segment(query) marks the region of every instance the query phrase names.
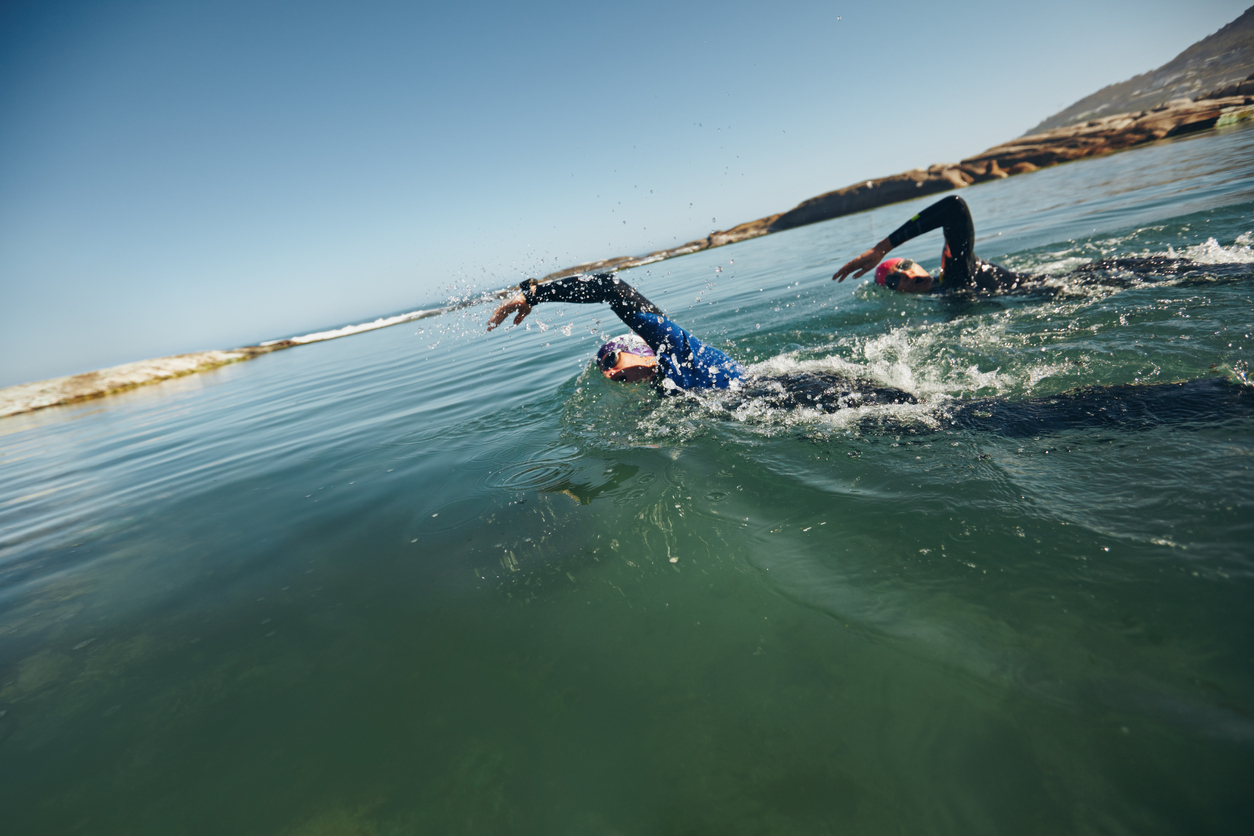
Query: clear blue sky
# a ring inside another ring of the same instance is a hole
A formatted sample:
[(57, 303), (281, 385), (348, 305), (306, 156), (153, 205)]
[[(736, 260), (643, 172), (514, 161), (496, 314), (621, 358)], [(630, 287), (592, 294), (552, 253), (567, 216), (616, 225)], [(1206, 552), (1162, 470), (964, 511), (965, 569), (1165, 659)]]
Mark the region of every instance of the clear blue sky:
[(1239, 15), (1249, 0), (1061, 0), (1048, 4), (902, 2), (524, 3), (283, 2), (279, 0), (7, 2), (0, 4), (0, 386), (179, 352), (230, 347), (415, 307), (474, 289), (494, 288), (580, 261), (663, 248), (792, 206), (810, 196), (863, 179), (971, 155), (1009, 138), (1096, 89), (1155, 67)]

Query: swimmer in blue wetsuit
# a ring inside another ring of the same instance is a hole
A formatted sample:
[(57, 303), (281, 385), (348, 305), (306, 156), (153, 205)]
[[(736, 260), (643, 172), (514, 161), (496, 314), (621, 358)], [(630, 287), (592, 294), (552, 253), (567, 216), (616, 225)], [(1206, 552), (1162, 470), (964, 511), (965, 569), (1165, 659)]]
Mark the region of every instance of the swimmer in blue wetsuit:
[(708, 345), (667, 318), (660, 309), (612, 273), (569, 277), (542, 284), (530, 279), (520, 285), (520, 292), (500, 305), (489, 320), (488, 330), (492, 330), (513, 314), (515, 324), (520, 324), (536, 304), (547, 302), (606, 303), (633, 332), (605, 343), (598, 352), (597, 364), (605, 378), (616, 381), (651, 381), (664, 395), (697, 390), (735, 390), (744, 399), (779, 408), (806, 407), (829, 411), (842, 408), (880, 404), (918, 403), (916, 398), (908, 392), (829, 372), (805, 372), (758, 377), (750, 374), (741, 364), (723, 352)]
[(735, 388), (748, 376), (743, 366), (721, 351), (707, 345), (668, 319), (659, 308), (613, 274), (604, 273), (587, 276), (575, 276), (540, 284), (533, 279), (520, 284), (520, 293), (500, 305), (489, 320), (488, 331), (494, 329), (511, 314), (515, 314), (514, 324), (520, 324), (535, 305), (544, 302), (608, 303), (613, 311), (634, 333), (611, 341), (602, 346), (597, 355), (598, 367), (608, 379), (625, 382), (651, 380), (664, 391)]

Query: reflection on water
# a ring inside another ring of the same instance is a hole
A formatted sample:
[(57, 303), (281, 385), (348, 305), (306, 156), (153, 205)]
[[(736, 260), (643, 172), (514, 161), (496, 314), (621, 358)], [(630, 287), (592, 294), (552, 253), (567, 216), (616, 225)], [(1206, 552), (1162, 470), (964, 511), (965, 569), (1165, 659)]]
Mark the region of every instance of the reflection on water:
[[(705, 397), (658, 400), (646, 386), (612, 386), (588, 367), (608, 312), (571, 307), (536, 310), (534, 328), (483, 334), (483, 308), (309, 346), (99, 402), (0, 421), (0, 804), (8, 833), (879, 833), (1240, 832), (1250, 815), (1254, 704), (1249, 587), (1254, 578), (1254, 430), (1246, 381), (1254, 331), (1248, 270), (1254, 130), (1194, 138), (967, 189), (986, 257), (1045, 272), (1109, 254), (1188, 254), (1216, 268), (1130, 288), (1073, 288), (1048, 296), (960, 301), (893, 297), (871, 286), (827, 281), (836, 265), (894, 227), (911, 203), (633, 270), (630, 280), (684, 324), (766, 376), (841, 374), (908, 391), (917, 402), (835, 412)], [(934, 268), (938, 241), (926, 239), (905, 255)]]

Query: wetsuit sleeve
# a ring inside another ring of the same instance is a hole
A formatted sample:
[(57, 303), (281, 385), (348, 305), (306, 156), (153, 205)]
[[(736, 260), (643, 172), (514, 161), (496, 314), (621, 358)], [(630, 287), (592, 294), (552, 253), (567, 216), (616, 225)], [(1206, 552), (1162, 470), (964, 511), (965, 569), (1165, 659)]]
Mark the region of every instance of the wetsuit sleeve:
[[(887, 237), (893, 248), (920, 235), (938, 228), (943, 228), (946, 247), (943, 268), (947, 279), (958, 279), (957, 284), (967, 284), (976, 273), (977, 267), (974, 251), (974, 225), (968, 206), (960, 196), (952, 195), (933, 204), (911, 218)], [(956, 267), (959, 274), (951, 275)]]
[(647, 313), (664, 314), (659, 308), (644, 297), (631, 286), (609, 273), (587, 276), (573, 276), (541, 284), (531, 279), (520, 285), (520, 290), (530, 307), (542, 302), (597, 303), (607, 303), (618, 317), (630, 326), (626, 316), (633, 313)]
[(730, 388), (745, 378), (747, 373), (743, 366), (723, 352), (706, 344), (659, 313), (637, 312), (622, 318), (624, 322), (654, 349), (665, 377), (661, 388), (684, 390), (706, 388)]
[(963, 287), (984, 291), (1013, 290), (1032, 278), (1024, 274), (1017, 273), (978, 258), (974, 252), (975, 227), (968, 207), (962, 197), (951, 195), (927, 207), (889, 235), (888, 240), (894, 248), (905, 242), (934, 229), (943, 228), (945, 247), (942, 256), (942, 273), (936, 285), (937, 291)]
[(956, 195), (951, 195), (929, 206), (911, 218), (887, 236), (894, 249), (903, 243), (929, 231), (943, 227), (947, 243), (956, 243), (962, 238), (974, 240), (974, 225), (968, 206), (962, 198)]

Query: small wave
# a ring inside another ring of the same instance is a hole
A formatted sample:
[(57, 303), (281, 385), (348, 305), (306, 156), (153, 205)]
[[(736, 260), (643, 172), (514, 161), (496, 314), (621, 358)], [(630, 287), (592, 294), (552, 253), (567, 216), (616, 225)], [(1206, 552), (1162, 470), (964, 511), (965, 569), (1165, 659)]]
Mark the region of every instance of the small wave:
[(754, 433), (769, 436), (780, 430), (803, 430), (810, 434), (862, 434), (868, 431), (878, 435), (877, 427), (891, 427), (897, 430), (934, 430), (940, 427), (948, 400), (944, 399), (930, 402), (862, 405), (829, 411), (818, 408), (804, 407), (785, 408), (775, 405), (764, 399), (752, 399), (739, 402), (730, 410), (723, 408), (719, 395), (706, 395), (701, 398), (702, 404), (711, 414), (728, 417), (742, 428)]
[(1110, 258), (1183, 259), (1205, 265), (1254, 264), (1254, 233), (1246, 232), (1237, 236), (1232, 245), (1224, 246), (1212, 237), (1201, 243), (1177, 248), (1167, 243), (1165, 251), (1156, 249), (1141, 249), (1135, 246), (1135, 240), (1143, 230), (1139, 230), (1126, 236), (1083, 243), (1047, 251), (1009, 256), (1000, 262), (1012, 270), (1064, 279), (1070, 274), (1090, 263)]
[(1219, 244), (1215, 238), (1208, 238), (1206, 242), (1187, 247), (1178, 251), (1168, 244), (1167, 257), (1188, 259), (1203, 264), (1233, 264), (1254, 262), (1254, 233), (1246, 232), (1236, 238), (1233, 245), (1226, 247)]
[(1042, 274), (1049, 276), (1064, 276), (1074, 271), (1078, 268), (1094, 260), (1091, 257), (1060, 255), (1052, 260), (1033, 262), (1029, 268), (1025, 262), (1008, 263), (1007, 265), (1013, 269)]
[(300, 336), (262, 342), (259, 346), (266, 347), (283, 343), (288, 344), (305, 344), (334, 339), (438, 315), (447, 312), (450, 308), (443, 307), (431, 309), (425, 309), (377, 319), (371, 322), (351, 325), (336, 329), (312, 333)]

